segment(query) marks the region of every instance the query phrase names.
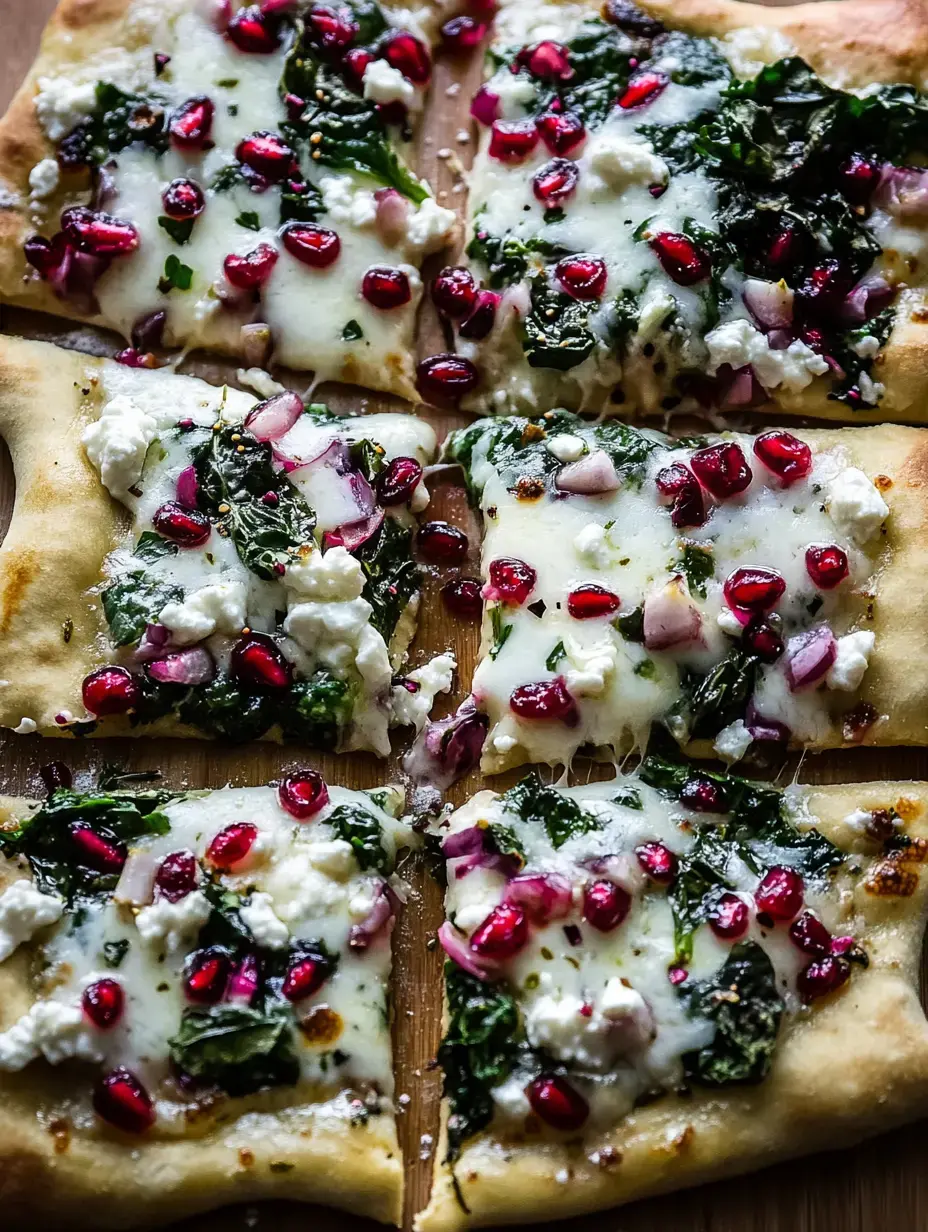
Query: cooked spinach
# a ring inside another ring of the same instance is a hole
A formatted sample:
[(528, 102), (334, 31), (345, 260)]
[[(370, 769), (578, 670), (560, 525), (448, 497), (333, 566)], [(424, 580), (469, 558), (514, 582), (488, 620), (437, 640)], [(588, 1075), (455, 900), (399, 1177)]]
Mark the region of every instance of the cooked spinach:
[(532, 772), (500, 797), (500, 802), (504, 810), (513, 813), (527, 824), (544, 827), (554, 847), (559, 848), (575, 835), (586, 833), (600, 828), (600, 823), (596, 817), (586, 812), (572, 799), (553, 787), (544, 785), (536, 772)]
[(477, 223), (474, 235), (467, 247), (468, 256), (483, 263), (489, 273), (488, 286), (499, 289), (522, 280), (528, 272), (542, 269), (545, 263), (544, 258), (564, 256), (569, 250), (562, 246), (538, 237), (528, 237), (524, 240), (512, 235), (495, 236)]
[(81, 122), (61, 142), (59, 152), (67, 165), (81, 165), (100, 166), (113, 154), (134, 143), (146, 145), (157, 154), (163, 153), (169, 143), (164, 101), (157, 97), (126, 92), (110, 82), (98, 81), (95, 87), (95, 106), (87, 120)]
[(189, 689), (177, 707), (177, 714), (181, 721), (192, 725), (211, 735), (232, 743), (244, 743), (260, 738), (276, 721), (276, 700), (268, 693), (257, 693), (235, 683), (225, 676), (220, 675), (210, 682)]
[(583, 362), (593, 350), (596, 340), (589, 326), (589, 318), (593, 305), (576, 300), (566, 293), (551, 287), (545, 274), (540, 274), (533, 281), (531, 291), (531, 308), (523, 323), (523, 348), (529, 366), (567, 371)]
[(133, 556), (147, 564), (171, 555), (176, 555), (179, 550), (178, 545), (164, 538), (155, 531), (145, 531), (140, 535), (133, 551)]
[(382, 831), (380, 823), (373, 814), (355, 805), (339, 805), (326, 819), (338, 838), (350, 843), (362, 872), (373, 869), (386, 875), (390, 872), (391, 860), (382, 843)]
[(488, 831), (492, 841), (492, 845), (497, 853), (511, 859), (515, 862), (517, 869), (523, 868), (526, 863), (526, 854), (523, 846), (511, 827), (499, 822), (489, 822)]
[(686, 543), (683, 548), (680, 559), (673, 568), (684, 574), (690, 593), (704, 599), (707, 593), (706, 583), (714, 577), (715, 566), (712, 548), (696, 544)]
[(319, 669), (308, 679), (295, 681), (280, 703), (277, 717), (286, 738), (300, 741), (320, 750), (336, 750), (340, 745), (342, 732), (350, 724), (354, 701), (354, 691), (348, 682), (339, 679), (323, 669)]
[(287, 1004), (273, 1003), (263, 1009), (245, 1005), (224, 1004), (185, 1009), (178, 1032), (169, 1042), (171, 1059), (181, 1072), (203, 1083), (215, 1084), (231, 1096), (244, 1096), (269, 1087), (294, 1085), (299, 1081), (300, 1067), (294, 1043), (292, 1010)]
[(402, 525), (398, 519), (387, 516), (378, 534), (353, 553), (361, 565), (365, 578), (363, 597), (372, 605), (371, 623), (389, 645), (399, 620), (412, 598), (418, 593), (421, 582), (420, 571), (412, 556), (411, 548), (412, 530)]
[(665, 718), (665, 724), (680, 744), (684, 744), (690, 740), (713, 738), (725, 727), (743, 717), (748, 703), (754, 691), (759, 663), (758, 657), (735, 646), (716, 666), (703, 676), (692, 673), (684, 673), (682, 683), (682, 698)]
[[(114, 646), (119, 647), (138, 643), (143, 636), (147, 625), (156, 621), (159, 613), (167, 604), (182, 601), (184, 592), (181, 588), (141, 570), (132, 570), (119, 576), (101, 595), (101, 601)], [(152, 545), (145, 543), (141, 548), (151, 558)]]

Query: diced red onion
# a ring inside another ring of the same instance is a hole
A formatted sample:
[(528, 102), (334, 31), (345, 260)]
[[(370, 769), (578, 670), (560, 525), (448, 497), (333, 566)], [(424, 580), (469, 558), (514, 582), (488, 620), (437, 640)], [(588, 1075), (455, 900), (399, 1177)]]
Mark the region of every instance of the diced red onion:
[(831, 629), (826, 625), (821, 625), (790, 638), (787, 642), (784, 661), (787, 678), (791, 691), (796, 692), (808, 687), (822, 679), (834, 663), (837, 653), (837, 644)]
[(484, 839), (486, 832), (484, 827), (472, 826), (445, 836), (441, 844), (442, 855), (447, 859), (452, 859), (475, 854), (484, 851)]
[(569, 881), (558, 873), (520, 875), (512, 879), (506, 888), (505, 901), (520, 906), (535, 923), (541, 925), (564, 918), (570, 913), (573, 903), (572, 887)]
[(400, 242), (405, 236), (409, 209), (409, 201), (394, 188), (383, 188), (375, 191), (375, 224), (377, 232), (387, 245), (392, 246)]
[(165, 626), (158, 624), (148, 624), (144, 634), (132, 656), (135, 663), (143, 663), (160, 657), (170, 639), (170, 632)]
[(376, 891), (372, 909), (364, 919), (350, 929), (348, 941), (349, 947), (354, 951), (366, 950), (372, 942), (382, 935), (389, 935), (393, 928), (399, 907), (399, 899), (386, 882), (381, 882)]
[(142, 849), (129, 853), (114, 891), (114, 897), (117, 902), (140, 906), (148, 905), (153, 901), (154, 883), (160, 861), (150, 849)]
[(289, 455), (275, 446), (273, 451), (275, 460), (281, 463), (287, 473), (299, 468), (320, 465), (324, 465), (334, 469), (338, 475), (347, 474), (352, 467), (347, 444), (337, 436), (327, 442), (322, 450), (311, 458), (299, 458)]
[(468, 773), (478, 764), (489, 726), (488, 716), (478, 712), (474, 698), (469, 696), (458, 708), (454, 714), (443, 719), (428, 722), (404, 759), (404, 768), (416, 783), (426, 784), (442, 792)]
[(378, 533), (385, 519), (385, 514), (383, 508), (377, 508), (372, 514), (355, 522), (344, 524), (331, 531), (325, 532), (323, 539), (326, 548), (341, 546), (350, 552), (355, 551), (372, 538)]
[(195, 646), (172, 652), (165, 657), (155, 659), (148, 664), (148, 674), (159, 683), (170, 683), (191, 686), (203, 684), (213, 679), (215, 675), (215, 664), (209, 652), (203, 646)]
[(113, 200), (117, 193), (115, 180), (108, 166), (104, 165), (97, 168), (94, 177), (93, 192), (90, 204), (93, 209), (98, 210)]
[(473, 98), (470, 109), (471, 116), (485, 126), (489, 127), (500, 117), (499, 107), (500, 97), (485, 84), (478, 89)]
[(767, 337), (767, 341), (768, 347), (772, 350), (784, 350), (788, 348), (793, 340), (791, 331), (784, 329), (776, 329), (768, 332)]
[(199, 485), (195, 467), (191, 465), (182, 470), (176, 482), (176, 493), (177, 501), (187, 509), (197, 509)]
[(514, 857), (494, 851), (484, 850), (460, 857), (449, 862), (448, 873), (456, 880), (460, 880), (477, 868), (500, 873), (507, 878), (512, 877), (517, 872), (517, 864)]
[(744, 721), (745, 725), (753, 740), (766, 743), (787, 743), (791, 735), (790, 729), (783, 723), (778, 720), (767, 718), (759, 713), (752, 697), (748, 705)]
[(853, 323), (861, 323), (872, 318), (890, 303), (895, 293), (894, 289), (884, 277), (872, 274), (861, 279), (845, 298), (841, 308), (841, 316), (843, 320)]
[(257, 960), (253, 955), (246, 955), (238, 965), (229, 980), (224, 999), (228, 1002), (250, 1004), (257, 990), (259, 981), (259, 974)]
[(643, 622), (644, 644), (648, 650), (661, 650), (696, 641), (701, 638), (702, 618), (699, 610), (690, 598), (680, 578), (674, 578), (661, 590), (646, 597), (643, 608)]
[(928, 217), (928, 171), (914, 168), (896, 167), (887, 162), (883, 168), (881, 180), (874, 195), (875, 203), (897, 217), (914, 220)]
[(241, 326), (240, 337), (243, 358), (248, 366), (266, 368), (271, 354), (273, 341), (270, 326), (264, 322), (253, 322)]
[(482, 980), (488, 980), (494, 968), (484, 959), (480, 959), (471, 949), (466, 938), (461, 935), (449, 921), (445, 921), (438, 930), (438, 939), (448, 957), (468, 973)]
[(748, 278), (744, 284), (742, 295), (746, 306), (763, 331), (788, 328), (793, 322), (793, 291), (783, 282), (775, 282), (752, 278)]
[(576, 461), (561, 467), (557, 473), (555, 482), (557, 489), (575, 494), (595, 495), (613, 492), (620, 488), (621, 480), (609, 455), (604, 450), (595, 450)]
[(303, 413), (304, 408), (302, 400), (293, 391), (285, 390), (269, 398), (253, 407), (246, 417), (243, 426), (259, 441), (263, 442), (279, 440), (292, 429)]

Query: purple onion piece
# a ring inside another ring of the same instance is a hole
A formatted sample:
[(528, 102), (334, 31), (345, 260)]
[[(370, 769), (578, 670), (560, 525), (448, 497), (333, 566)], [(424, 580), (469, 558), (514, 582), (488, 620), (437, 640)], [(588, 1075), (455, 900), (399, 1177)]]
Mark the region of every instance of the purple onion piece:
[(487, 832), (484, 827), (474, 826), (446, 835), (441, 844), (442, 854), (446, 859), (450, 859), (473, 855), (483, 851), (485, 836)]
[(491, 977), (491, 968), (472, 951), (467, 940), (454, 927), (449, 921), (445, 921), (438, 930), (438, 939), (447, 956), (465, 971), (479, 979), (485, 981)]
[(821, 625), (790, 638), (787, 643), (784, 659), (786, 674), (791, 691), (796, 692), (811, 686), (822, 679), (834, 663), (837, 653), (837, 644), (831, 629), (826, 625)]
[(250, 1004), (256, 993), (259, 981), (259, 974), (257, 960), (254, 956), (249, 954), (244, 957), (233, 972), (226, 989), (224, 1000), (228, 1002)]
[(744, 723), (753, 740), (762, 743), (788, 743), (791, 735), (790, 729), (783, 723), (778, 720), (767, 718), (759, 713), (752, 697), (748, 705)]
[(359, 521), (346, 524), (324, 533), (323, 542), (326, 549), (340, 545), (350, 552), (357, 550), (375, 536), (380, 530), (385, 518), (385, 514), (383, 508), (378, 508), (375, 512)]
[(163, 335), (166, 323), (166, 311), (159, 310), (142, 316), (133, 324), (131, 332), (131, 339), (133, 347), (140, 351), (147, 352), (160, 348), (163, 344)]
[(178, 502), (187, 509), (197, 509), (198, 502), (199, 484), (195, 467), (191, 465), (183, 469), (178, 477), (176, 484), (176, 497)]
[(577, 461), (561, 467), (556, 476), (555, 483), (559, 490), (581, 495), (600, 495), (618, 490), (621, 485), (621, 480), (609, 455), (604, 450), (595, 450)]
[(374, 940), (383, 935), (389, 935), (393, 928), (400, 905), (399, 899), (386, 882), (381, 882), (377, 889), (372, 909), (364, 919), (350, 929), (348, 941), (349, 947), (354, 951), (366, 950)]
[(426, 784), (439, 790), (445, 790), (477, 766), (489, 727), (489, 717), (478, 712), (474, 698), (470, 696), (462, 703), (454, 714), (443, 719), (428, 722), (404, 759), (404, 767), (416, 784)]
[(269, 398), (253, 407), (246, 417), (243, 425), (258, 441), (265, 442), (278, 440), (290, 431), (303, 413), (303, 402), (295, 392), (286, 390)]
[(196, 646), (175, 651), (162, 658), (155, 659), (148, 664), (148, 674), (159, 683), (169, 683), (190, 686), (200, 685), (213, 679), (215, 672), (215, 664), (210, 654), (204, 647)]
[(573, 898), (571, 883), (558, 873), (530, 874), (513, 878), (506, 888), (505, 901), (522, 907), (535, 923), (540, 925), (565, 918), (572, 910)]
[(745, 305), (763, 331), (789, 328), (793, 320), (793, 291), (782, 283), (750, 278), (744, 283), (743, 294)]

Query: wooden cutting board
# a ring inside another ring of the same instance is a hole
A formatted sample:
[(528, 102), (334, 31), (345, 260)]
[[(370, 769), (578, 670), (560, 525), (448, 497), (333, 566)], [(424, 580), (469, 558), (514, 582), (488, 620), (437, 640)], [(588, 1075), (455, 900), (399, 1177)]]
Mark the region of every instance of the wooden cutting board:
[[(851, 1151), (816, 1156), (751, 1175), (549, 1227), (560, 1232), (786, 1232), (924, 1232), (928, 1227), (928, 1177), (922, 1138), (927, 1122), (884, 1136)], [(440, 1078), (430, 1067), (441, 1030), (440, 950), (428, 947), (441, 920), (441, 893), (415, 860), (405, 872), (414, 889), (394, 937), (395, 957), (394, 1038), (398, 1095), (410, 1095), (398, 1105), (400, 1140), (407, 1163), (406, 1229), (427, 1198), (438, 1119)], [(69, 742), (0, 734), (0, 793), (40, 793), (39, 766), (52, 759), (63, 759), (74, 769), (78, 782), (105, 762), (119, 762), (131, 770), (159, 769), (169, 786), (194, 788), (261, 784), (306, 761), (297, 750), (268, 745), (226, 749), (213, 744), (152, 739)], [(440, 60), (435, 70), (430, 121), (420, 140), (418, 170), (429, 178), (443, 204), (462, 208), (465, 196), (458, 172), (472, 158), (467, 103), (480, 64)], [(859, 749), (806, 757), (785, 767), (780, 779), (816, 783), (928, 777), (928, 750)], [(235, 1232), (246, 1229), (289, 1232), (310, 1228), (321, 1232), (373, 1230), (377, 1225), (325, 1210), (283, 1203), (234, 1208), (179, 1224), (175, 1232)], [(35, 55), (43, 25), (55, 0), (0, 0), (0, 110), (5, 108)], [(412, 664), (454, 647), (464, 683), (471, 679), (478, 638), (476, 628), (449, 620), (439, 600), (440, 573), (429, 579)], [(0, 329), (110, 355), (117, 349), (115, 339), (34, 314), (3, 309)], [(349, 787), (370, 787), (399, 775), (398, 759), (383, 764), (369, 756), (314, 755), (308, 760), (332, 782)], [(431, 516), (448, 518), (469, 531), (472, 548), (468, 571), (477, 572), (478, 530), (460, 490), (444, 485), (433, 491)], [(0, 442), (0, 533), (6, 533), (15, 483), (7, 452)], [(418, 337), (422, 356), (443, 348), (440, 325), (426, 307)], [(234, 367), (195, 359), (183, 369), (217, 382), (234, 378)], [(385, 410), (389, 400), (333, 389), (332, 403)], [(485, 784), (475, 774), (450, 793), (456, 804)], [(467, 417), (434, 413), (429, 417), (441, 436)], [(293, 388), (304, 389), (306, 377), (293, 377)], [(443, 709), (454, 707), (466, 691), (465, 687)]]

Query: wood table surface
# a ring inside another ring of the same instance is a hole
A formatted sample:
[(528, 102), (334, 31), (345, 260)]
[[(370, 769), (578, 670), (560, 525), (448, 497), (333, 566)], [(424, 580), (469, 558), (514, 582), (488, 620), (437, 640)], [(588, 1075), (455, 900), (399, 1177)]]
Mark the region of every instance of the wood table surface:
[[(928, 1231), (928, 1120), (867, 1142), (855, 1149), (805, 1158), (741, 1178), (693, 1189), (581, 1219), (546, 1225), (554, 1232), (835, 1232), (922, 1232)], [(441, 892), (415, 859), (404, 870), (413, 890), (394, 936), (394, 1043), (398, 1094), (410, 1095), (398, 1105), (398, 1131), (406, 1163), (406, 1229), (427, 1198), (432, 1164), (431, 1144), (437, 1137), (440, 1078), (430, 1066), (439, 1039), (441, 954), (433, 939), (441, 918)], [(307, 761), (298, 749), (265, 744), (227, 749), (207, 742), (145, 739), (73, 742), (0, 734), (0, 793), (28, 794), (42, 791), (37, 769), (48, 760), (63, 759), (74, 769), (78, 784), (104, 762), (118, 762), (131, 770), (160, 769), (168, 786), (194, 788), (262, 784)], [(462, 208), (465, 196), (459, 172), (472, 158), (467, 107), (470, 86), (479, 76), (479, 64), (438, 60), (433, 83), (434, 112), (418, 148), (418, 170), (429, 178), (443, 204)], [(797, 758), (781, 770), (781, 779), (815, 783), (928, 777), (928, 750), (858, 749)], [(236, 1232), (240, 1230), (372, 1232), (379, 1225), (323, 1209), (282, 1203), (230, 1208), (176, 1225), (175, 1232)], [(55, 0), (0, 0), (0, 110), (4, 109), (35, 55), (43, 25)], [(478, 638), (476, 628), (449, 620), (439, 600), (440, 573), (428, 579), (412, 665), (453, 646), (465, 686), (471, 677)], [(116, 338), (17, 310), (2, 309), (2, 330), (108, 354), (118, 350)], [(334, 784), (366, 788), (400, 776), (399, 757), (384, 763), (364, 754), (345, 757), (311, 754), (308, 760)], [(459, 489), (443, 485), (434, 489), (430, 515), (454, 521), (468, 530), (473, 550), (465, 571), (477, 572), (478, 528)], [(0, 534), (6, 533), (15, 483), (7, 451), (0, 441)], [(329, 398), (335, 405), (380, 409), (392, 404), (387, 399), (335, 388)], [(443, 348), (439, 325), (426, 306), (418, 336), (422, 356)], [(216, 382), (234, 378), (234, 367), (195, 358), (182, 368)], [(517, 775), (484, 784), (476, 773), (448, 793), (456, 804), (484, 785), (505, 786)], [(434, 413), (429, 416), (441, 436), (467, 417)], [(453, 708), (468, 690), (459, 683), (455, 694), (437, 713)], [(305, 389), (307, 378), (294, 376), (293, 388)], [(463, 87), (446, 93), (455, 80)]]

